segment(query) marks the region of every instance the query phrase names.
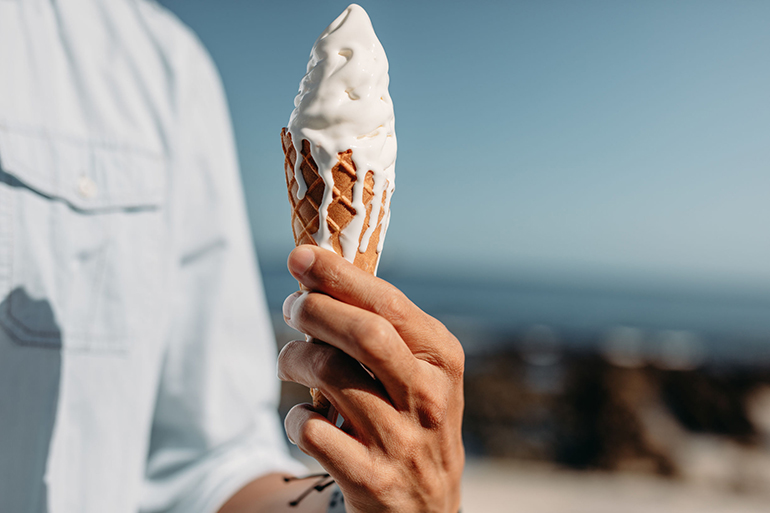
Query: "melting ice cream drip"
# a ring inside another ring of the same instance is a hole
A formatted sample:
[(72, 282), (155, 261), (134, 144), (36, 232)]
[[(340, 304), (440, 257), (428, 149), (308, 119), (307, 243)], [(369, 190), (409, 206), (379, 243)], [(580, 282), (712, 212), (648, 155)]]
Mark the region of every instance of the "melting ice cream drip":
[[(389, 92), (388, 62), (383, 48), (375, 34), (368, 16), (361, 6), (353, 4), (328, 26), (313, 45), (306, 75), (302, 79), (288, 127), (298, 156), (304, 140), (308, 140), (319, 174), (325, 185), (323, 200), (319, 208), (319, 229), (313, 236), (318, 245), (332, 250), (331, 235), (327, 222), (329, 208), (333, 199), (332, 168), (338, 163), (338, 155), (350, 149), (356, 169), (356, 180), (353, 187), (352, 205), (356, 212), (352, 221), (339, 236), (344, 258), (353, 263), (357, 251), (365, 251), (377, 227), (381, 225), (377, 252), (381, 251), (390, 218), (390, 202), (395, 186), (395, 164), (397, 148), (393, 107)], [(370, 170), (373, 174), (373, 196), (370, 214), (367, 218), (363, 197), (365, 177)], [(301, 159), (296, 158), (294, 173), (298, 185), (297, 198), (302, 199), (308, 190), (300, 169)], [(378, 223), (382, 211), (382, 222)]]

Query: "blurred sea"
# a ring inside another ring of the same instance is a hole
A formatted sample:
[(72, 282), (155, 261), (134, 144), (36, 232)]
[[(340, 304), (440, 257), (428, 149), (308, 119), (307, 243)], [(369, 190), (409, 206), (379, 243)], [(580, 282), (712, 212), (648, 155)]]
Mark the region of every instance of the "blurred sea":
[[(464, 511), (614, 512), (621, 511), (682, 513), (691, 511), (736, 512), (768, 511), (770, 483), (770, 291), (675, 280), (632, 280), (529, 273), (500, 280), (434, 270), (419, 272), (383, 268), (380, 276), (398, 287), (421, 308), (444, 322), (463, 344), (465, 353), (463, 440), (470, 459), (464, 478)], [(302, 336), (284, 325), (280, 312), (283, 299), (298, 288), (281, 260), (263, 261), (262, 273), (279, 345)], [(296, 403), (308, 401), (305, 387), (284, 382), (280, 410), (284, 413)]]
[[(642, 354), (660, 350), (662, 346), (697, 354), (698, 363), (749, 365), (770, 363), (770, 291), (751, 291), (735, 288), (645, 281), (612, 283), (595, 280), (561, 280), (530, 276), (500, 280), (470, 277), (455, 273), (409, 273), (384, 269), (379, 275), (398, 287), (420, 307), (446, 324), (461, 340), (468, 354), (490, 353), (527, 340), (573, 351), (610, 351), (619, 344)], [(263, 279), (271, 310), (279, 313), (283, 299), (298, 287), (282, 262), (262, 264)]]

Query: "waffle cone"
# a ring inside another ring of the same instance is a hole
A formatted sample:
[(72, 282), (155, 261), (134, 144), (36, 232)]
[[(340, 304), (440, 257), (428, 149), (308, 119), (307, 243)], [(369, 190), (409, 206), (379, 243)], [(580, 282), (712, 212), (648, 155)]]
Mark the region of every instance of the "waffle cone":
[[(291, 222), (296, 247), (302, 244), (318, 245), (313, 236), (318, 231), (321, 217), (318, 211), (324, 196), (326, 186), (318, 171), (318, 167), (312, 155), (310, 143), (306, 140), (302, 141), (300, 155), (297, 154), (291, 135), (287, 129), (283, 128), (281, 134), (282, 146), (285, 157), (284, 167), (289, 199), (291, 207)], [(333, 184), (332, 201), (328, 209), (327, 224), (331, 235), (329, 242), (336, 253), (343, 257), (343, 252), (340, 237), (343, 231), (350, 223), (357, 213), (352, 204), (353, 186), (357, 179), (356, 168), (352, 158), (352, 149), (338, 154), (338, 162), (332, 169)], [(358, 267), (375, 275), (379, 258), (378, 248), (385, 209), (381, 207), (376, 227), (371, 236), (365, 251), (357, 251), (353, 263)], [(365, 176), (363, 200), (366, 211), (366, 219), (358, 239), (359, 245), (371, 221), (372, 201), (374, 197), (374, 175), (370, 170)], [(310, 389), (314, 407), (321, 409), (329, 409), (330, 403), (318, 389)], [(297, 194), (299, 186), (295, 177), (296, 158), (300, 158), (300, 170), (307, 187), (304, 197), (300, 199)], [(384, 206), (387, 193), (383, 191), (382, 203)]]

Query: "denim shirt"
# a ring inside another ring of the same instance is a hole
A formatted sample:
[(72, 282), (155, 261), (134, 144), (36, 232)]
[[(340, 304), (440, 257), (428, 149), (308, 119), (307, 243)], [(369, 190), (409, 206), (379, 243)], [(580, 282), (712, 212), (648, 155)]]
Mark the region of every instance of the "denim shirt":
[(277, 416), (274, 339), (251, 244), (228, 113), (219, 78), (209, 58), (193, 35), (159, 5), (142, 0), (0, 0), (0, 512), (42, 513), (212, 512), (248, 481), (271, 471), (301, 472), (301, 467), (289, 458)]

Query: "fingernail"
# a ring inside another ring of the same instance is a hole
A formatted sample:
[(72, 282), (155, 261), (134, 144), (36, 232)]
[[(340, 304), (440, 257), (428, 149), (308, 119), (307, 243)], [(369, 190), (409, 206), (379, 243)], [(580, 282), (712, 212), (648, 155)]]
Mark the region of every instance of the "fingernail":
[(295, 275), (304, 275), (313, 263), (315, 258), (314, 253), (309, 247), (298, 246), (290, 255), (288, 265), (291, 272)]
[(286, 298), (282, 306), (282, 310), (283, 316), (286, 321), (290, 320), (291, 316), (292, 308), (297, 299), (301, 294), (299, 291), (292, 294)]

